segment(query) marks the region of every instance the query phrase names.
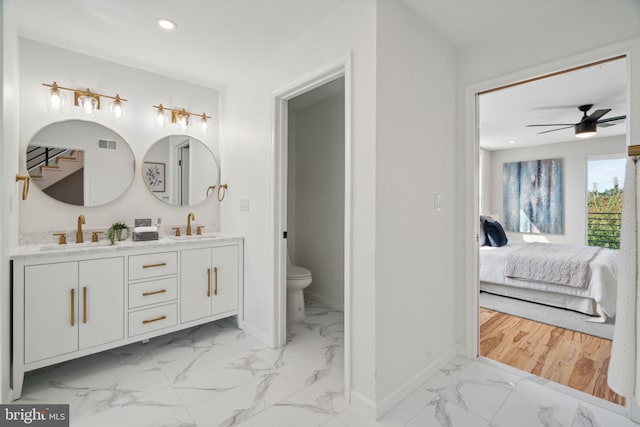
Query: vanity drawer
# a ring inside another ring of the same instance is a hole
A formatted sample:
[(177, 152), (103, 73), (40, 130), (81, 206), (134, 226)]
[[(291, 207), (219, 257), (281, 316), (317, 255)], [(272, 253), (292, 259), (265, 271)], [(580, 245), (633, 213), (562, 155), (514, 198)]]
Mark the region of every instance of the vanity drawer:
[(129, 308), (135, 308), (158, 303), (171, 301), (177, 299), (177, 277), (169, 277), (171, 278), (158, 279), (151, 281), (132, 284), (129, 285)]
[(166, 252), (129, 256), (129, 269), (128, 267), (129, 280), (134, 280), (157, 277), (167, 275), (177, 274), (177, 252), (173, 251), (171, 252)]
[(177, 303), (170, 304), (129, 313), (129, 337), (131, 337), (177, 325)]

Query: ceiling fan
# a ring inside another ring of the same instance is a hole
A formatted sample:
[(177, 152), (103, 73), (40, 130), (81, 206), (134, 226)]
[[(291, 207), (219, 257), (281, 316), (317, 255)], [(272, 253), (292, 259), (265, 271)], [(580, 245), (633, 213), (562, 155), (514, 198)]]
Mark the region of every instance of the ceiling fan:
[(540, 132), (537, 134), (542, 134), (575, 127), (575, 136), (584, 138), (595, 135), (597, 131), (597, 126), (604, 127), (616, 125), (613, 122), (626, 119), (626, 115), (619, 116), (602, 119), (611, 109), (601, 109), (594, 111), (591, 115), (587, 115), (587, 113), (593, 106), (593, 104), (587, 104), (577, 107), (583, 114), (580, 122), (571, 124), (564, 123), (554, 124), (534, 124), (528, 125), (525, 127), (557, 126), (564, 126), (559, 128)]

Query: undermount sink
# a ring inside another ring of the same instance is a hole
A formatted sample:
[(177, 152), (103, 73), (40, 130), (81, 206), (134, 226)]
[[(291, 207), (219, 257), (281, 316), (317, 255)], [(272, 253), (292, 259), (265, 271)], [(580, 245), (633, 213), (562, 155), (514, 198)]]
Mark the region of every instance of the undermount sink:
[(210, 239), (215, 238), (221, 235), (219, 234), (221, 233), (204, 233), (200, 235), (195, 234), (189, 235), (174, 236), (176, 235), (165, 236), (168, 238), (174, 240), (189, 240)]
[(106, 240), (105, 241), (93, 242), (80, 243), (56, 244), (51, 244), (43, 245), (39, 248), (41, 252), (55, 251), (61, 251), (73, 249), (88, 249), (100, 247), (110, 246), (110, 242)]

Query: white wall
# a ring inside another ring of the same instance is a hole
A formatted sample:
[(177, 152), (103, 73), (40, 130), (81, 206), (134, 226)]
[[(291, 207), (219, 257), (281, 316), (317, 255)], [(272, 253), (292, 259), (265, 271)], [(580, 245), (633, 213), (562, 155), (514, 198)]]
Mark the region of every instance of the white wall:
[[(48, 111), (45, 101), (45, 90), (41, 83), (51, 83), (55, 80), (59, 85), (74, 88), (89, 88), (95, 92), (113, 95), (117, 93), (129, 100), (126, 104), (127, 114), (124, 121), (113, 121), (107, 104), (98, 112), (92, 120), (112, 129), (126, 140), (134, 153), (136, 167), (133, 183), (123, 196), (106, 205), (97, 207), (79, 207), (61, 203), (49, 197), (33, 185), (28, 201), (20, 202), (20, 232), (74, 229), (77, 216), (84, 213), (86, 220), (86, 229), (109, 227), (115, 221), (122, 220), (132, 225), (135, 218), (162, 218), (164, 225), (185, 225), (187, 212), (194, 211), (198, 223), (206, 223), (215, 228), (219, 225), (219, 204), (215, 197), (211, 197), (205, 202), (194, 207), (171, 207), (157, 199), (146, 187), (142, 179), (141, 164), (147, 149), (156, 141), (170, 134), (188, 134), (202, 141), (216, 154), (218, 143), (218, 91), (184, 82), (25, 39), (20, 39), (20, 132), (19, 136), (20, 170), (24, 172), (26, 147), (33, 136), (47, 124), (72, 118), (80, 118), (79, 108), (73, 106), (73, 94), (67, 91), (67, 107), (65, 113)], [(168, 122), (163, 129), (155, 124), (153, 106), (160, 103), (171, 108), (184, 108), (189, 111), (203, 111), (212, 116), (208, 132), (203, 134), (195, 124), (185, 132)], [(42, 216), (42, 212), (47, 212), (46, 221)]]
[(492, 177), (489, 188), (490, 208), (486, 213), (498, 213), (503, 219), (502, 169), (504, 163), (530, 160), (563, 158), (563, 222), (564, 234), (541, 234), (531, 235), (527, 233), (507, 233), (510, 241), (521, 241), (532, 238), (541, 238), (548, 242), (580, 245), (584, 245), (586, 241), (586, 191), (587, 187), (586, 178), (586, 158), (610, 154), (619, 154), (624, 157), (626, 148), (626, 136), (579, 140), (562, 143), (524, 148), (492, 151), (491, 162)]
[[(455, 210), (454, 196), (455, 192), (455, 50), (438, 34), (433, 31), (401, 3), (390, 0), (378, 0), (377, 69), (376, 220), (376, 390), (379, 412), (383, 412), (420, 384), (455, 353), (455, 329), (454, 270), (457, 266), (453, 243)], [(434, 211), (434, 197), (437, 193), (442, 196), (441, 212)]]
[[(353, 0), (313, 27), (306, 33), (230, 86), (225, 94), (221, 134), (222, 181), (230, 184), (227, 198), (222, 206), (222, 229), (245, 235), (245, 309), (247, 330), (265, 342), (273, 344), (275, 315), (274, 302), (275, 287), (274, 278), (275, 259), (274, 236), (274, 159), (272, 105), (272, 95), (274, 91), (344, 60), (351, 55), (353, 80), (351, 88), (352, 110), (351, 136), (352, 146), (352, 264), (352, 299), (354, 303), (351, 312), (353, 342), (352, 388), (355, 400), (372, 405), (375, 401), (375, 275), (375, 91), (375, 3), (371, 0)], [(250, 199), (250, 211), (239, 211), (239, 200), (242, 196)]]
[[(640, 73), (634, 69), (640, 68), (640, 41), (622, 42), (630, 38), (640, 36), (640, 4), (634, 0), (628, 0), (605, 3), (593, 0), (584, 1), (581, 8), (570, 15), (557, 14), (546, 17), (542, 23), (546, 31), (539, 32), (538, 27), (532, 27), (532, 32), (510, 33), (481, 45), (467, 47), (459, 52), (457, 114), (459, 123), (465, 123), (466, 128), (458, 133), (456, 148), (456, 170), (458, 178), (456, 186), (456, 252), (463, 257), (465, 268), (457, 269), (456, 284), (456, 300), (466, 302), (458, 304), (456, 336), (459, 343), (465, 344), (467, 336), (477, 335), (472, 317), (476, 311), (470, 305), (474, 299), (468, 292), (472, 276), (472, 270), (477, 267), (477, 254), (474, 248), (475, 237), (472, 230), (475, 225), (476, 208), (473, 203), (475, 163), (474, 138), (472, 129), (468, 125), (474, 121), (473, 98), (466, 95), (467, 88), (478, 91), (590, 62), (630, 50), (632, 54), (630, 79), (631, 94), (629, 115), (640, 114)], [(627, 124), (631, 130), (638, 129), (632, 134), (640, 136), (640, 123)], [(467, 354), (476, 354), (477, 349), (467, 348)]]
[(15, 15), (15, 2), (0, 0), (0, 31), (2, 51), (0, 57), (0, 93), (2, 101), (0, 105), (0, 151), (1, 155), (0, 166), (1, 209), (0, 216), (1, 223), (0, 230), (0, 373), (0, 403), (10, 403), (9, 379), (10, 357), (10, 316), (11, 310), (9, 257), (10, 251), (18, 245), (18, 230), (16, 226), (18, 219), (18, 201), (22, 191), (22, 184), (16, 183), (15, 176), (18, 172), (18, 148), (15, 142), (18, 138), (19, 77), (18, 72), (18, 36)]
[(295, 171), (295, 193), (287, 192), (293, 196), (287, 203), (294, 203), (293, 216), (288, 218), (288, 224), (294, 224), (293, 235), (289, 235), (287, 242), (296, 241), (290, 253), (293, 263), (311, 269), (313, 282), (305, 291), (310, 296), (320, 302), (340, 310), (344, 310), (344, 155), (345, 149), (344, 93), (297, 110), (289, 110), (289, 117), (294, 116), (294, 137), (289, 139), (290, 148), (289, 171)]

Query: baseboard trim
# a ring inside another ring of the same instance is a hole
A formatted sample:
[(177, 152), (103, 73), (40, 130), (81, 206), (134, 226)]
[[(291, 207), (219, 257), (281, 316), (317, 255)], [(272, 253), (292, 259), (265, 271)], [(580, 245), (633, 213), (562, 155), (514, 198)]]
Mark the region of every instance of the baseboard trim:
[(350, 397), (352, 406), (362, 411), (365, 415), (365, 416), (373, 418), (376, 414), (376, 409), (375, 402), (357, 391), (352, 390)]
[(247, 321), (245, 320), (243, 323), (243, 328), (244, 332), (252, 336), (271, 348), (276, 348), (279, 346), (275, 342), (275, 337), (271, 337), (259, 328), (256, 327)]
[(403, 384), (380, 401), (376, 407), (376, 416), (378, 420), (380, 418), (413, 392), (423, 383), (450, 362), (455, 358), (458, 353), (458, 346), (455, 345)]
[(335, 300), (318, 294), (311, 291), (304, 290), (305, 298), (309, 297), (309, 299), (337, 310), (344, 311), (344, 300)]

